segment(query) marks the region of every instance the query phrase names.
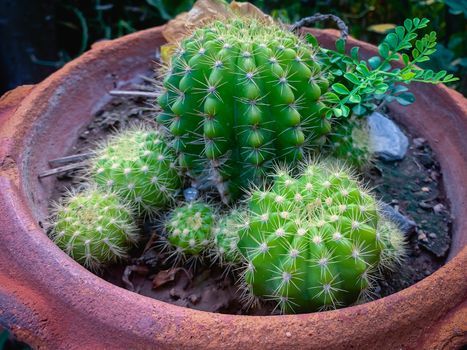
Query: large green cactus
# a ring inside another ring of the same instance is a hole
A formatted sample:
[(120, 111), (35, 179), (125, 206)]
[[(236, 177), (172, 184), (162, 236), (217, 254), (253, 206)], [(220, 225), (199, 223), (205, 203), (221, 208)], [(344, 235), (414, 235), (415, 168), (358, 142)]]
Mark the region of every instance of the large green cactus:
[(322, 95), (328, 88), (328, 83), (319, 64), (315, 58), (316, 50), (289, 31), (276, 25), (249, 18), (234, 18), (224, 22), (216, 21), (201, 29), (197, 29), (190, 37), (181, 42), (179, 48), (173, 56), (164, 80), (165, 91), (158, 100), (163, 110), (156, 120), (165, 125), (173, 137), (173, 146), (177, 153), (180, 165), (195, 179), (207, 173), (216, 184), (224, 200), (237, 197), (240, 187), (245, 186), (261, 177), (274, 161), (280, 160), (291, 164), (303, 158), (308, 148), (313, 148), (325, 141), (323, 136), (330, 132), (330, 123), (323, 115)]
[(253, 190), (248, 201), (250, 213), (241, 220), (239, 248), (248, 263), (243, 275), (245, 287), (253, 296), (274, 299), (282, 312), (308, 312), (352, 304), (371, 289), (372, 283), (380, 268), (389, 267), (400, 259), (404, 252), (401, 233), (394, 226), (380, 218), (377, 202), (353, 177), (344, 167), (329, 163), (306, 164), (299, 177), (294, 177), (287, 171), (281, 170), (277, 172), (273, 187), (267, 190)]

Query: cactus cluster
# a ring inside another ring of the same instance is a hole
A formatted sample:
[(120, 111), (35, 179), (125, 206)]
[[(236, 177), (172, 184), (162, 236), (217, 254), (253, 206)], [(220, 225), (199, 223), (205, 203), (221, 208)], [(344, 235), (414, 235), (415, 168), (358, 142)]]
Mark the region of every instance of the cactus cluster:
[(276, 300), (281, 312), (308, 312), (352, 304), (371, 290), (372, 283), (379, 269), (390, 265), (399, 260), (403, 254), (402, 234), (391, 224), (382, 222), (378, 213), (378, 203), (345, 168), (337, 164), (312, 163), (304, 166), (299, 177), (294, 177), (288, 170), (277, 170), (273, 187), (266, 190), (252, 190), (248, 200), (249, 213), (239, 221), (240, 225), (238, 247), (245, 259), (247, 266), (243, 275), (245, 287), (251, 295)]
[(195, 180), (206, 174), (216, 185), (224, 201), (238, 197), (240, 189), (261, 178), (269, 170), (275, 161), (283, 161), (292, 164), (304, 158), (306, 151), (323, 144), (331, 128), (330, 121), (323, 116), (323, 94), (328, 88), (328, 82), (315, 56), (316, 50), (289, 31), (275, 24), (265, 23), (259, 20), (243, 17), (214, 22), (194, 31), (192, 35), (181, 42), (179, 48), (173, 55), (163, 83), (166, 91), (157, 99), (163, 111), (157, 118), (158, 122), (166, 127), (171, 135), (172, 146), (176, 152), (179, 165)]
[(99, 185), (107, 189), (114, 191), (127, 200), (141, 213), (150, 214), (156, 209), (163, 207), (172, 202), (181, 185), (181, 180), (175, 166), (175, 157), (173, 150), (169, 148), (163, 136), (159, 131), (143, 127), (134, 127), (116, 134), (112, 137), (99, 148), (91, 162), (91, 177)]
[(191, 202), (172, 210), (165, 222), (164, 227), (167, 235), (166, 239), (176, 258), (176, 262), (189, 256), (196, 259), (204, 257), (208, 252), (213, 240), (213, 233), (215, 225), (216, 215), (211, 206), (205, 203), (199, 202)]
[(103, 266), (117, 261), (127, 256), (127, 251), (137, 242), (137, 228), (134, 222), (133, 213), (128, 204), (123, 203), (116, 194), (103, 191), (94, 187), (90, 187), (81, 192), (70, 192), (56, 207), (53, 214), (54, 218), (51, 234), (53, 241), (76, 261), (91, 269), (96, 270)]

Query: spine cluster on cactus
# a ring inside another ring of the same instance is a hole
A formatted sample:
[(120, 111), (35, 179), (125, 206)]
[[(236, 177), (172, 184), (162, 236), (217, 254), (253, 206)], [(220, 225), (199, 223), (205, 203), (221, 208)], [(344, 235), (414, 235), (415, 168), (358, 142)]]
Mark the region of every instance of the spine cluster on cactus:
[(218, 262), (220, 266), (233, 266), (241, 264), (241, 256), (239, 253), (237, 245), (238, 245), (239, 237), (237, 233), (237, 229), (238, 221), (243, 217), (242, 213), (234, 209), (231, 213), (221, 217), (214, 231), (214, 241), (211, 250), (211, 256), (213, 261)]
[(165, 222), (164, 228), (167, 235), (166, 239), (169, 246), (173, 251), (173, 256), (175, 256), (177, 261), (185, 258), (189, 256), (194, 259), (202, 258), (208, 252), (213, 240), (213, 233), (215, 225), (216, 215), (210, 205), (200, 202), (191, 202), (173, 210), (168, 217)]
[(291, 164), (303, 158), (306, 150), (323, 144), (331, 126), (329, 120), (323, 117), (323, 94), (328, 88), (328, 83), (315, 56), (316, 50), (289, 31), (278, 26), (247, 18), (235, 18), (224, 22), (217, 21), (197, 30), (188, 38), (182, 41), (178, 50), (173, 56), (164, 80), (165, 91), (158, 100), (164, 112), (159, 115), (157, 121), (168, 129), (172, 136), (172, 145), (176, 152), (179, 163), (185, 171), (195, 179), (207, 173), (216, 184), (224, 200), (237, 197), (240, 188), (262, 177), (271, 167), (274, 161), (280, 160)]
[(114, 191), (127, 200), (141, 213), (152, 213), (154, 209), (163, 207), (172, 202), (181, 185), (181, 180), (176, 169), (174, 151), (169, 148), (162, 134), (158, 131), (143, 127), (134, 127), (112, 137), (102, 146), (98, 149), (94, 158), (91, 163), (91, 174), (96, 183), (103, 187)]
[(133, 212), (128, 205), (123, 203), (115, 193), (103, 191), (93, 187), (91, 187), (82, 192), (71, 193), (56, 205), (51, 233), (51, 237), (57, 245), (75, 260), (88, 268), (96, 270), (103, 266), (117, 261), (127, 256), (127, 252), (137, 241), (137, 229), (134, 223)]
[(402, 236), (395, 226), (380, 220), (377, 202), (358, 182), (345, 167), (335, 164), (322, 162), (305, 164), (300, 175), (296, 178), (287, 170), (276, 171), (274, 184), (270, 189), (264, 190), (257, 189), (252, 191), (248, 199), (249, 213), (240, 220), (238, 247), (247, 262), (243, 277), (247, 295), (276, 300), (278, 308), (284, 313), (314, 311), (352, 304), (371, 290), (372, 284), (379, 270), (400, 260), (404, 253)]

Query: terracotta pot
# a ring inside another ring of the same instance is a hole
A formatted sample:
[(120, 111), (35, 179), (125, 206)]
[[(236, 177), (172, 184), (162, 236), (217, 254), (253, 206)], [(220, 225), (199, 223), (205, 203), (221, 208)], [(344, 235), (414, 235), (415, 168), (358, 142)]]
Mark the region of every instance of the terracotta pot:
[[(99, 348), (128, 349), (158, 348), (163, 349), (263, 349), (267, 348), (362, 349), (454, 349), (467, 341), (467, 280), (464, 275), (467, 264), (467, 136), (467, 102), (460, 94), (443, 86), (413, 85), (418, 102), (409, 108), (390, 106), (397, 119), (416, 134), (429, 140), (442, 166), (446, 190), (454, 215), (453, 240), (448, 263), (426, 279), (394, 295), (365, 304), (334, 311), (299, 315), (262, 317), (215, 314), (178, 307), (145, 297), (114, 286), (87, 271), (55, 246), (40, 227), (46, 214), (47, 202), (54, 184), (52, 178), (38, 179), (38, 173), (48, 168), (47, 161), (65, 154), (75, 142), (81, 128), (89, 122), (91, 115), (110, 99), (108, 92), (120, 81), (128, 81), (149, 68), (156, 48), (164, 42), (160, 27), (136, 33), (117, 40), (101, 43), (36, 86), (24, 86), (7, 93), (0, 102), (0, 324), (9, 327), (19, 338), (38, 348), (63, 349), (95, 349)], [(335, 39), (336, 31), (315, 32), (323, 43), (328, 44)], [(363, 54), (375, 54), (376, 47), (351, 39), (352, 44), (358, 44)]]

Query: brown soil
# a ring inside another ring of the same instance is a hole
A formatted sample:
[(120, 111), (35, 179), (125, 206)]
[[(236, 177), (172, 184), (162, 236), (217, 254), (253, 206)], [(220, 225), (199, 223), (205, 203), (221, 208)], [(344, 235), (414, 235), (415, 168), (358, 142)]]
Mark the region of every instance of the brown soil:
[[(443, 191), (441, 170), (427, 142), (406, 133), (409, 138), (411, 147), (402, 162), (389, 162), (377, 161), (365, 177), (368, 182), (374, 186), (376, 195), (404, 215), (415, 222), (417, 226), (406, 235), (409, 245), (409, 254), (406, 261), (397, 273), (388, 274), (378, 282), (375, 292), (375, 298), (383, 297), (408, 287), (431, 274), (445, 263), (450, 244), (451, 228), (451, 219), (448, 203)], [(144, 242), (132, 252), (130, 261), (124, 264), (113, 266), (103, 272), (102, 277), (111, 283), (149, 297), (177, 305), (202, 310), (221, 313), (262, 315), (271, 314), (274, 309), (273, 305), (264, 303), (248, 310), (242, 306), (241, 297), (233, 278), (235, 271), (227, 272), (207, 262), (198, 262), (195, 266), (181, 266), (174, 268), (157, 249)], [(92, 123), (82, 132), (76, 145), (70, 154), (86, 153), (93, 149), (94, 145), (112, 132), (134, 121), (151, 122), (153, 117), (157, 112), (147, 99), (136, 97), (118, 97), (113, 99), (96, 114)], [(58, 199), (67, 187), (76, 186), (79, 182), (76, 170), (59, 175), (53, 199)], [(157, 238), (158, 233), (155, 222), (144, 222), (141, 227), (146, 241)], [(145, 88), (139, 84), (138, 89)]]

